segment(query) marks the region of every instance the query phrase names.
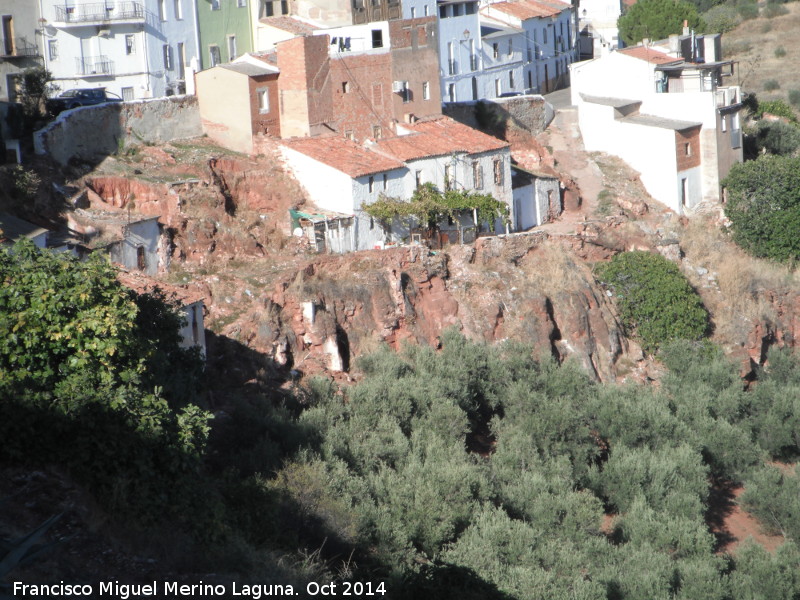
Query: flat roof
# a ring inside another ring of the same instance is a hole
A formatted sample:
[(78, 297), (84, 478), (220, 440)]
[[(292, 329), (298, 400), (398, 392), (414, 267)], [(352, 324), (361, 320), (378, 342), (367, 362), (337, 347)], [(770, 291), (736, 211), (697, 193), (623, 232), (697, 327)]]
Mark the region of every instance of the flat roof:
[(622, 122), (680, 131), (691, 128), (703, 126), (701, 122), (694, 122), (671, 119), (652, 115), (633, 115), (619, 119)]
[(257, 76), (275, 74), (280, 71), (276, 68), (272, 67), (266, 63), (261, 66), (245, 62), (240, 62), (236, 63), (229, 63), (218, 65), (221, 68), (243, 74), (249, 76)]
[(635, 100), (618, 98), (594, 96), (589, 94), (579, 93), (580, 97), (586, 102), (619, 108), (636, 104), (641, 104), (642, 100)]

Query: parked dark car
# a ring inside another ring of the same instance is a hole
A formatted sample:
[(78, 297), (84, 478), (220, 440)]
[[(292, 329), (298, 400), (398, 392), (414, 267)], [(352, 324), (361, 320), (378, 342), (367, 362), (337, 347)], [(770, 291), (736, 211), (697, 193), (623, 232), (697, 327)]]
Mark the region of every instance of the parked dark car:
[(122, 102), (122, 99), (117, 95), (107, 91), (103, 88), (84, 88), (68, 90), (56, 97), (48, 100), (47, 105), (50, 112), (56, 114), (64, 110), (84, 106), (95, 105), (110, 102)]

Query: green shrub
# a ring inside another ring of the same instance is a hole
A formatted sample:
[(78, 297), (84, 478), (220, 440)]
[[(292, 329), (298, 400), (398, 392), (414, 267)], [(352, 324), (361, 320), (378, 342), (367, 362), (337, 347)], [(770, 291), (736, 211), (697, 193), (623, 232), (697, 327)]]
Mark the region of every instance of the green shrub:
[(759, 150), (763, 150), (770, 154), (781, 155), (792, 155), (800, 146), (800, 127), (780, 121), (771, 121), (759, 120), (756, 139)]
[(784, 473), (779, 467), (767, 466), (758, 471), (746, 482), (745, 491), (740, 500), (746, 508), (758, 517), (771, 534), (781, 534), (794, 541), (800, 540), (800, 479), (796, 470), (792, 473)]
[(612, 290), (618, 301), (622, 320), (628, 329), (637, 333), (645, 350), (649, 352), (656, 352), (663, 343), (675, 339), (697, 340), (705, 335), (709, 325), (708, 314), (699, 296), (674, 263), (659, 255), (642, 251), (619, 253), (608, 263), (597, 268), (598, 277)]
[(725, 4), (720, 4), (711, 8), (703, 14), (703, 20), (706, 25), (706, 32), (723, 33), (733, 30), (742, 20), (734, 6)]
[(761, 26), (760, 31), (760, 33), (764, 34), (769, 33), (772, 29), (772, 25), (770, 22), (766, 22)]
[(737, 4), (737, 10), (739, 14), (743, 20), (749, 20), (757, 18), (759, 16), (759, 12), (758, 5), (754, 2), (747, 1)]
[(797, 117), (791, 106), (781, 99), (776, 99), (776, 100), (757, 102), (757, 109), (756, 116), (761, 117), (764, 113), (788, 119), (793, 122), (797, 122)]
[[(763, 10), (762, 15), (766, 18), (770, 19), (788, 14), (789, 10), (785, 7), (778, 4), (768, 3), (766, 7)], [(775, 55), (779, 57), (784, 55), (783, 54), (779, 56), (777, 54)]]
[(800, 90), (794, 89), (789, 91), (788, 95), (789, 101), (795, 108), (800, 108)]
[(780, 83), (775, 79), (769, 79), (764, 82), (763, 87), (765, 91), (772, 91), (776, 90), (780, 88)]
[(723, 184), (727, 189), (726, 214), (730, 220), (734, 241), (752, 255), (782, 261), (796, 261), (800, 255), (800, 159), (780, 156), (762, 156), (756, 160), (734, 165)]
[(779, 46), (775, 49), (774, 54), (776, 58), (781, 58), (785, 56), (786, 55), (786, 51), (783, 46)]

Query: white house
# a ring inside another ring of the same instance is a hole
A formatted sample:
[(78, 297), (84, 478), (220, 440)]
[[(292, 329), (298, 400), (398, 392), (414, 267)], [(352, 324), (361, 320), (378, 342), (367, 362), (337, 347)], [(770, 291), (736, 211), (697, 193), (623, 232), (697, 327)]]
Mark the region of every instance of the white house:
[(705, 201), (715, 202), (720, 200), (720, 183), (735, 162), (742, 162), (742, 143), (739, 113), (742, 107), (740, 87), (724, 84), (724, 78), (733, 74), (734, 63), (721, 60), (719, 35), (674, 37), (664, 46), (636, 46), (572, 66), (572, 102), (578, 107), (580, 128), (587, 150), (608, 152), (620, 156), (641, 173), (642, 182), (652, 196), (680, 214)]
[(34, 224), (4, 212), (0, 212), (0, 244), (12, 244), (25, 238), (30, 239), (36, 247), (43, 249), (47, 247), (48, 235), (49, 231)]
[(127, 100), (157, 97), (185, 92), (188, 83), (191, 89), (193, 71), (198, 59), (196, 4), (195, 0), (103, 0), (90, 2), (82, 0), (39, 0), (45, 43), (45, 66), (53, 74), (55, 83), (62, 89), (103, 87)]
[[(365, 146), (337, 137), (296, 138), (282, 141), (282, 152), (287, 164), (305, 187), (309, 197), (318, 208), (333, 214), (326, 218), (326, 233), (330, 230), (329, 221), (336, 221), (336, 235), (329, 235), (325, 247), (335, 251), (362, 250), (394, 242), (409, 241), (412, 233), (405, 225), (393, 224), (390, 230), (385, 230), (361, 209), (384, 196), (408, 200), (420, 184), (432, 183), (440, 190), (456, 189), (488, 194), (508, 205), (511, 213), (511, 227), (517, 229), (517, 224), (512, 192), (510, 153), (508, 144), (445, 117), (398, 126), (398, 136), (370, 142)], [(461, 223), (453, 223), (449, 227), (461, 237), (467, 228), (474, 237), (476, 229), (472, 215), (465, 215)], [(505, 226), (498, 221), (490, 226), (497, 232), (505, 232)], [(526, 202), (534, 202), (532, 194)], [(341, 227), (352, 229), (342, 233)]]
[(619, 47), (619, 36), (617, 22), (622, 13), (622, 0), (584, 0), (580, 3), (579, 28), (581, 35), (586, 35), (591, 41), (591, 45), (594, 57), (599, 57)]

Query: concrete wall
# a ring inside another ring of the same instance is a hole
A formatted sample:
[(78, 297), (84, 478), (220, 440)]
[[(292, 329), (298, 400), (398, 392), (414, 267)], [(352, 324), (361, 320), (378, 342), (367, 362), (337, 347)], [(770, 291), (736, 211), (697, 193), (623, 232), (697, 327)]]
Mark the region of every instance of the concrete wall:
[(346, 174), (285, 146), (281, 146), (281, 152), (287, 164), (306, 191), (309, 199), (319, 208), (346, 214), (352, 214), (354, 210), (353, 187), (352, 178)]
[[(507, 122), (510, 127), (518, 128), (533, 134), (543, 132), (552, 118), (552, 109), (541, 95), (528, 95), (517, 97), (482, 101), (488, 112), (490, 120), (497, 122)], [(446, 104), (443, 108), (444, 114), (464, 124), (476, 129), (482, 129), (482, 125), (476, 119), (476, 102), (470, 101)]]
[(247, 75), (222, 67), (216, 67), (198, 73), (196, 77), (198, 104), (203, 130), (209, 137), (224, 147), (245, 153), (252, 153), (252, 128), (250, 86), (250, 79)]
[(136, 144), (144, 142), (164, 143), (172, 140), (199, 136), (203, 134), (196, 96), (177, 96), (160, 99), (82, 107), (60, 113), (56, 120), (34, 134), (36, 154), (50, 154), (60, 165), (65, 165), (72, 159), (90, 162), (97, 161), (119, 150), (120, 145)]
[(138, 270), (138, 248), (144, 248), (145, 269), (141, 271), (148, 275), (155, 275), (159, 272), (160, 262), (159, 257), (160, 229), (158, 217), (130, 224), (124, 228), (124, 239), (109, 246), (109, 250), (112, 261), (121, 264), (129, 270)]

